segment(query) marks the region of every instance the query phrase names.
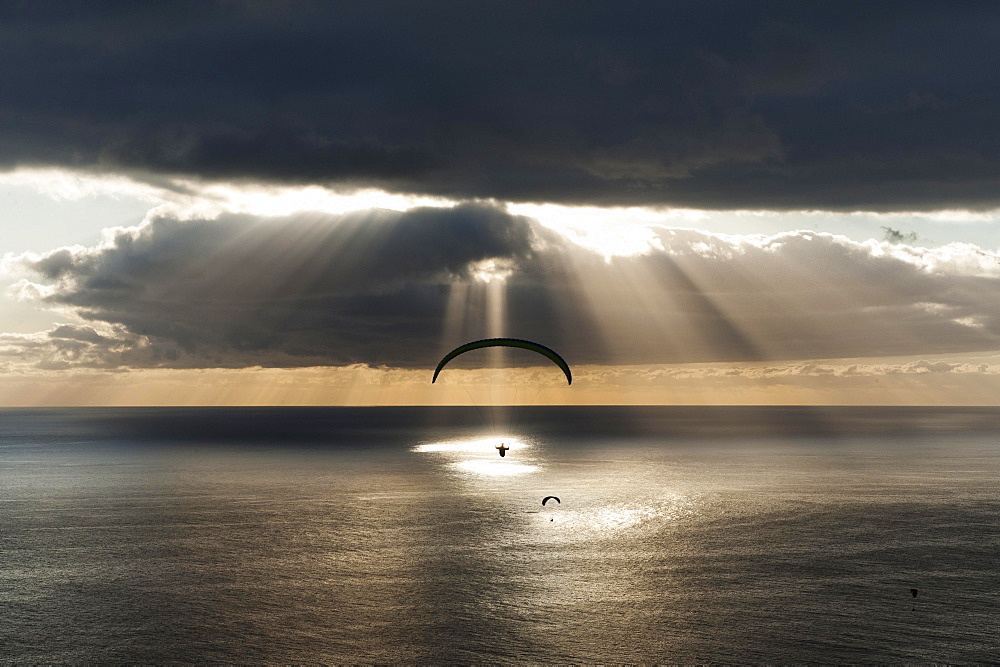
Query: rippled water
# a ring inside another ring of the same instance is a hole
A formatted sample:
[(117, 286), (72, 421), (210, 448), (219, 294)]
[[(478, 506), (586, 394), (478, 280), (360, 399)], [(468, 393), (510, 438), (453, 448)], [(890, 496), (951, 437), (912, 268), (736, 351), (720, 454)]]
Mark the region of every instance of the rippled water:
[[(547, 410), (527, 414), (516, 434), (492, 432), (464, 411), (380, 410), (96, 410), (0, 412), (0, 648), (3, 659), (21, 662), (195, 661), (260, 662), (540, 661), (549, 662), (996, 662), (1000, 613), (1000, 456), (995, 411), (834, 411), (804, 419), (802, 410)], [(502, 460), (494, 448), (501, 440), (512, 448)]]

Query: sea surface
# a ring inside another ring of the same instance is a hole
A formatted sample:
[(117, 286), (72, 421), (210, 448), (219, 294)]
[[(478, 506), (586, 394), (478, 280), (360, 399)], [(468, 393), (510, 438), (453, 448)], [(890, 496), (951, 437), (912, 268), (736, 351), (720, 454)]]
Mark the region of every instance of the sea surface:
[[(42, 409), (0, 411), (0, 663), (168, 662), (391, 663), (491, 662), (964, 663), (1000, 661), (1000, 410), (993, 408), (644, 408), (590, 407), (497, 411), (457, 408)], [(502, 442), (511, 448), (502, 459), (495, 448)]]

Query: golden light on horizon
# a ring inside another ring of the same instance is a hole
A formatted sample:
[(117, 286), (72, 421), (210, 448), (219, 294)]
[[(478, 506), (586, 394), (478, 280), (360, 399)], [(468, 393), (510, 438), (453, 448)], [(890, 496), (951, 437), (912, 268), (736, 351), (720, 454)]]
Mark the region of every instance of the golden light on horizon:
[(493, 382), (493, 399), (514, 409), (547, 405), (721, 405), (1000, 405), (1000, 351), (992, 353), (780, 362), (644, 365), (574, 365), (574, 385), (568, 388), (558, 368), (544, 366), (497, 369), (454, 368), (432, 386), (428, 369), (393, 369), (362, 366), (273, 369), (152, 369), (121, 372), (58, 372), (58, 382), (49, 375), (0, 375), (0, 406), (237, 406), (241, 405), (374, 406), (408, 405), (488, 407), (491, 396), (481, 387)]

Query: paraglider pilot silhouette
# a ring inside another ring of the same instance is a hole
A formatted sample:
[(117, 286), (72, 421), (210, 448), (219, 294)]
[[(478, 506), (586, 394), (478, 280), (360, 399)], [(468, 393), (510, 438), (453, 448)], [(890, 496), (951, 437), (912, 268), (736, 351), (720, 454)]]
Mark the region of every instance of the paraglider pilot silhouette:
[[(448, 362), (463, 353), (489, 347), (509, 347), (525, 349), (538, 353), (555, 363), (563, 372), (567, 380), (568, 384), (572, 384), (572, 376), (570, 368), (564, 359), (552, 349), (534, 342), (515, 338), (492, 338), (475, 341), (461, 345), (445, 355), (438, 364), (433, 374), (432, 383), (436, 382), (441, 371)], [(510, 448), (502, 443), (496, 447), (501, 457), (505, 457), (506, 453)]]

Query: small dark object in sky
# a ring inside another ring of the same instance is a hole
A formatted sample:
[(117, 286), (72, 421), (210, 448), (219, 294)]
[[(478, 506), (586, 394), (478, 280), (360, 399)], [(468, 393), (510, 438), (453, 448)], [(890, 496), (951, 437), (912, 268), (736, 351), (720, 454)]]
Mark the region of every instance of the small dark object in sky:
[(911, 587), (910, 591), (913, 597), (915, 598), (918, 596), (919, 590), (920, 589), (912, 588)]
[(910, 243), (915, 242), (918, 238), (917, 232), (904, 233), (887, 226), (880, 227), (885, 231), (884, 240), (893, 243)]
[(503, 443), (500, 444), (502, 445), (496, 446), (496, 448), (499, 452), (500, 457), (505, 457), (506, 452), (510, 449)]
[(554, 496), (546, 496), (542, 501), (542, 505), (545, 506), (546, 502), (551, 499), (554, 499), (557, 503), (561, 504), (561, 502), (559, 498)]

